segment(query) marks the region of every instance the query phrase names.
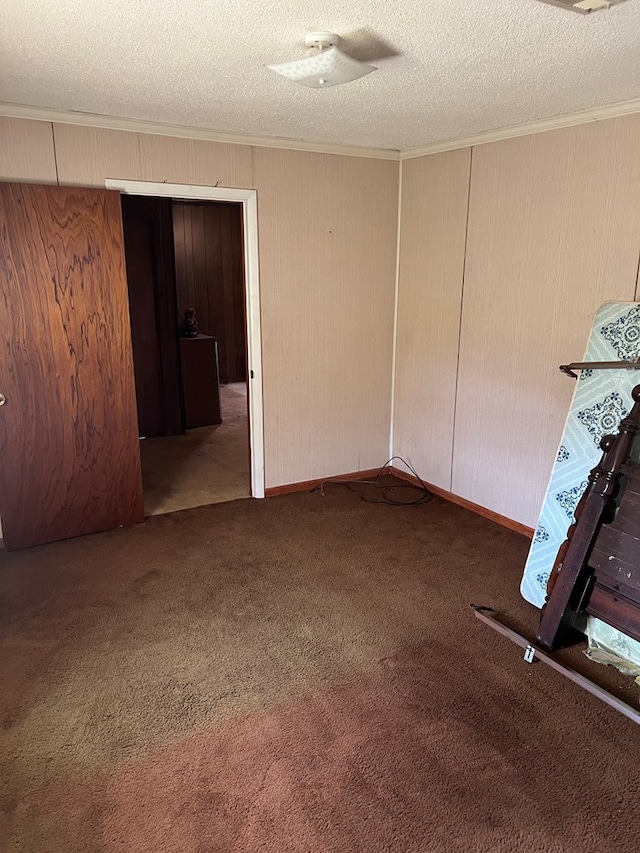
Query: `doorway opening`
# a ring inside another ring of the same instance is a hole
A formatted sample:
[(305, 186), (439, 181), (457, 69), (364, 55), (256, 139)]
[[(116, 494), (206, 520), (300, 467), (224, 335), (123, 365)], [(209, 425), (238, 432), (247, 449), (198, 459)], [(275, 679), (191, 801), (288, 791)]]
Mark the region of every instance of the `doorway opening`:
[[(125, 249), (139, 421), (146, 516), (244, 497), (264, 497), (259, 321), (255, 192), (108, 181), (107, 187), (121, 190)], [(244, 198), (227, 198), (240, 193)], [(153, 193), (159, 185), (162, 194)]]

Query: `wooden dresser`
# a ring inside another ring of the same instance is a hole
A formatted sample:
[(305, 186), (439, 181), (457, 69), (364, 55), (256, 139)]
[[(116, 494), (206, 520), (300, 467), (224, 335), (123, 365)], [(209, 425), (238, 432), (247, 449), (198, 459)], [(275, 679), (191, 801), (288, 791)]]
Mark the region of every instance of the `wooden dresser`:
[(205, 335), (199, 335), (192, 338), (180, 338), (181, 367), (184, 398), (185, 420), (185, 429), (221, 424), (217, 338)]

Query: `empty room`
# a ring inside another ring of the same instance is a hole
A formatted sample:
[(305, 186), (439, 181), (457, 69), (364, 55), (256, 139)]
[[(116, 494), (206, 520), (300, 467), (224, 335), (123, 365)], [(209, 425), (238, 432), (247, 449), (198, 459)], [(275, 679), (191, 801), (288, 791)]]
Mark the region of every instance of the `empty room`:
[(5, 9), (0, 83), (0, 853), (458, 853), (630, 853), (637, 850), (640, 683), (640, 0), (536, 0), (322, 4), (171, 4), (24, 0)]

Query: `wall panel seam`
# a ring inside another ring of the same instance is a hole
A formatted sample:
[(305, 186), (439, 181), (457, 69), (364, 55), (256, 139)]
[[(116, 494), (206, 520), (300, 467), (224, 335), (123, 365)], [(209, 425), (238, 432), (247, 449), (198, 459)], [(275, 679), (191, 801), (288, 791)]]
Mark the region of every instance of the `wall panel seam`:
[(58, 165), (57, 150), (55, 130), (55, 124), (52, 122), (50, 123), (51, 131), (53, 152), (55, 173), (56, 175), (56, 183), (59, 187), (60, 184), (59, 171)]
[(469, 173), (465, 230), (461, 285), (460, 302), (460, 310), (458, 334), (455, 379), (454, 404), (451, 439), (451, 458), (449, 490), (453, 490), (453, 478), (456, 442), (456, 421), (458, 400), (461, 344), (462, 340), (462, 329), (464, 302), (465, 281), (469, 231), (472, 175), (473, 167), (473, 156), (474, 150), (473, 145), (470, 149), (469, 162)]
[(388, 456), (391, 461), (394, 455), (394, 447), (395, 433), (394, 429), (395, 409), (396, 369), (399, 295), (400, 262), (402, 207), (402, 184), (403, 170), (402, 161), (400, 161), (398, 171), (398, 196), (396, 254), (395, 283), (394, 311), (393, 326), (392, 349), (391, 382), (390, 416), (389, 433), (389, 449)]
[(144, 171), (143, 166), (142, 143), (142, 136), (138, 133), (136, 136), (138, 161), (137, 166), (137, 171), (138, 175), (142, 178)]

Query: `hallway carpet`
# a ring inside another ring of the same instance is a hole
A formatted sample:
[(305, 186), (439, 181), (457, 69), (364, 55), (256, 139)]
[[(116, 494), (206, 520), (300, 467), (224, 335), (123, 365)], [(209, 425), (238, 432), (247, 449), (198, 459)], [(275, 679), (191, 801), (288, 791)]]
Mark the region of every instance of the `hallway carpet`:
[[(516, 853), (629, 853), (638, 850), (640, 733), (636, 726), (542, 664), (526, 666), (519, 649), (474, 619), (469, 603), (489, 604), (510, 615), (515, 627), (533, 632), (538, 613), (519, 598), (518, 585), (528, 545), (525, 539), (439, 499), (418, 507), (372, 506), (344, 489), (329, 488), (324, 498), (318, 492), (257, 501), (243, 500), (154, 517), (140, 526), (0, 556), (0, 851), (61, 853), (411, 853), (489, 851)], [(609, 672), (572, 652), (574, 663), (605, 675)], [(629, 678), (620, 689), (636, 704), (639, 693)]]
[(162, 514), (208, 504), (233, 500), (250, 495), (249, 434), (246, 383), (233, 383), (220, 387), (222, 424), (188, 430), (185, 434), (141, 440), (140, 447), (143, 475), (145, 516)]

